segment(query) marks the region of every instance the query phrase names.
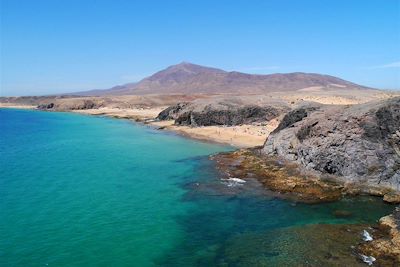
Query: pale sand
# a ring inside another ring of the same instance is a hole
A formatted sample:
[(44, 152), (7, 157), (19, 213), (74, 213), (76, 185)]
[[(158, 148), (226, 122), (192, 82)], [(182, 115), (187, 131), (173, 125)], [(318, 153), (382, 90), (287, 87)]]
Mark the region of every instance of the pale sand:
[(173, 125), (174, 121), (163, 121), (150, 123), (151, 125), (175, 132), (192, 138), (211, 141), (219, 143), (226, 144), (241, 148), (245, 148), (259, 146), (263, 145), (269, 134), (279, 125), (279, 119), (274, 119), (267, 123), (250, 125), (230, 126), (204, 126), (200, 127), (178, 126)]
[(167, 107), (142, 108), (132, 108), (128, 109), (112, 108), (105, 107), (97, 109), (77, 110), (71, 110), (74, 112), (82, 114), (93, 115), (101, 115), (124, 119), (130, 119), (142, 121), (156, 118), (159, 113)]
[(18, 105), (10, 103), (0, 103), (0, 108), (7, 108), (24, 109), (36, 109), (36, 106), (30, 105)]
[(369, 93), (371, 92), (357, 91), (352, 91), (348, 92), (344, 91), (340, 93), (334, 94), (334, 92), (326, 91), (320, 91), (320, 87), (308, 87), (300, 90), (289, 94), (278, 94), (274, 97), (284, 100), (290, 104), (295, 104), (302, 101), (310, 101), (319, 103), (323, 104), (334, 105), (347, 105), (360, 104), (368, 102), (374, 100), (384, 99), (392, 97), (399, 96), (399, 93), (389, 92), (384, 91)]

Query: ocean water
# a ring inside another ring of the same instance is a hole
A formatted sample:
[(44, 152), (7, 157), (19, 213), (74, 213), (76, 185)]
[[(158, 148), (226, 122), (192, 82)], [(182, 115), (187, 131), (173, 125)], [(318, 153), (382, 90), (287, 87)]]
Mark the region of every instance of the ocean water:
[[(366, 197), (347, 199), (335, 203), (309, 205), (299, 204), (270, 197), (255, 182), (233, 183), (222, 181), (208, 155), (233, 148), (191, 140), (136, 124), (129, 121), (64, 113), (0, 109), (0, 266), (296, 266), (303, 257), (299, 251), (293, 251), (294, 243), (298, 248), (311, 245), (299, 238), (303, 234), (312, 227), (325, 224), (333, 225), (374, 223), (377, 219), (391, 211), (393, 207), (376, 198)], [(337, 210), (344, 210), (352, 214), (344, 218), (334, 216)]]

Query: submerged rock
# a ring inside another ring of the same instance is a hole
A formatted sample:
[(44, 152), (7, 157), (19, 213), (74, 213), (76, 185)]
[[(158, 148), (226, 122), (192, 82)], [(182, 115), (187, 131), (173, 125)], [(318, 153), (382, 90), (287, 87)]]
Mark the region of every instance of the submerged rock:
[(347, 189), (340, 181), (325, 180), (309, 172), (302, 172), (295, 166), (279, 160), (277, 158), (264, 156), (259, 154), (257, 156), (257, 150), (246, 150), (244, 149), (233, 152), (225, 153), (221, 153), (212, 157), (216, 162), (217, 168), (228, 177), (231, 176), (246, 180), (255, 178), (260, 182), (268, 189), (274, 192), (277, 197), (284, 198), (307, 203), (328, 202), (340, 199)]
[(350, 211), (342, 210), (335, 210), (334, 213), (333, 213), (335, 217), (340, 218), (347, 218), (352, 216), (352, 213)]
[[(243, 180), (250, 179), (257, 179), (266, 189), (271, 191), (277, 197), (307, 203), (329, 202), (338, 200), (345, 196), (352, 196), (362, 194), (367, 194), (377, 196), (381, 196), (393, 194), (392, 190), (371, 185), (366, 185), (355, 182), (349, 182), (330, 174), (322, 174), (313, 170), (303, 168), (299, 168), (298, 164), (275, 156), (268, 156), (262, 153), (257, 147), (256, 149), (243, 149), (232, 152), (221, 153), (211, 157), (216, 163), (217, 168), (227, 177), (236, 177)], [(337, 210), (334, 215), (337, 217), (346, 217), (352, 215), (344, 211)]]
[(338, 225), (316, 224), (314, 225), (304, 225), (300, 227), (279, 228), (259, 233), (244, 233), (228, 240), (221, 250), (221, 257), (226, 265), (218, 265), (221, 266), (316, 266), (366, 266), (358, 256), (355, 250), (351, 247), (361, 241), (357, 233), (366, 225)]

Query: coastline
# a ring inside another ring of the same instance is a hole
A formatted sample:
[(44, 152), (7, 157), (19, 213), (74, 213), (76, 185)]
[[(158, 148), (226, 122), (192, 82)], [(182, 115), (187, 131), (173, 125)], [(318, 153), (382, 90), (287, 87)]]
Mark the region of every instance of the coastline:
[[(193, 128), (185, 126), (175, 126), (172, 121), (155, 121), (154, 119), (157, 115), (162, 107), (157, 108), (141, 109), (124, 109), (106, 108), (83, 110), (67, 110), (58, 112), (65, 112), (76, 113), (84, 115), (103, 116), (120, 119), (126, 119), (147, 125), (156, 129), (169, 131), (183, 136), (188, 138), (226, 145), (227, 144), (237, 148), (245, 148), (257, 146), (256, 142), (252, 143), (248, 142), (240, 142), (240, 136), (246, 140), (251, 139), (254, 132), (240, 132), (236, 129), (241, 129), (244, 131), (250, 131), (244, 126), (226, 127), (214, 126)], [(388, 252), (395, 261), (398, 254), (398, 247), (392, 243), (397, 244), (399, 239), (399, 232), (395, 223), (391, 222), (385, 224), (388, 218), (392, 218), (395, 211), (395, 207), (392, 215), (388, 215), (380, 219), (379, 225), (371, 225), (372, 229), (378, 229), (374, 233), (376, 232), (377, 239), (373, 242), (363, 242), (355, 245), (360, 255), (372, 256), (380, 261)], [(336, 190), (327, 193), (332, 193), (332, 199), (329, 198), (329, 194), (325, 194), (326, 190), (324, 189), (321, 195), (318, 196), (318, 201), (332, 201), (341, 196), (341, 192)], [(19, 105), (0, 105), (0, 108), (9, 108), (35, 110), (39, 110), (35, 106)], [(280, 193), (283, 187), (292, 186), (284, 178), (280, 185), (277, 184), (277, 197), (281, 197), (285, 195)], [(235, 142), (230, 143), (226, 141), (230, 134), (234, 134)], [(276, 121), (270, 125), (271, 132), (278, 123)], [(287, 190), (291, 191), (295, 188), (299, 186), (294, 184), (292, 180), (293, 188)], [(268, 135), (264, 136), (260, 136), (257, 140), (261, 139), (265, 140)], [(311, 188), (310, 192), (315, 193), (315, 188)], [(322, 186), (318, 183), (312, 182), (313, 185)], [(301, 196), (306, 191), (299, 191)], [(246, 167), (240, 170), (246, 172)], [(266, 190), (271, 186), (265, 185)], [(392, 226), (388, 231), (388, 225)], [(278, 170), (283, 168), (277, 166)], [(306, 188), (303, 185), (299, 188)], [(294, 199), (289, 196), (288, 199)], [(293, 201), (297, 203), (298, 199)], [(394, 252), (390, 249), (394, 248)]]
[(276, 128), (279, 123), (279, 121), (275, 119), (265, 125), (251, 125), (229, 126), (204, 126), (200, 127), (176, 126), (172, 120), (168, 121), (158, 121), (155, 119), (160, 112), (167, 107), (153, 107), (155, 108), (139, 109), (129, 109), (105, 108), (67, 111), (70, 112), (88, 115), (101, 116), (106, 116), (119, 119), (127, 119), (146, 124), (156, 129), (161, 130), (169, 131), (185, 137), (197, 140), (210, 142), (225, 145), (229, 145), (238, 148), (248, 148), (263, 145), (269, 134)]
[[(199, 127), (179, 126), (173, 125), (173, 121), (155, 121), (156, 116), (166, 107), (155, 107), (153, 108), (139, 108), (131, 109), (109, 108), (105, 108), (78, 110), (59, 110), (59, 112), (65, 112), (76, 113), (84, 115), (99, 116), (104, 116), (119, 119), (126, 119), (147, 125), (155, 129), (172, 132), (187, 138), (230, 146), (237, 148), (248, 148), (263, 145), (268, 136), (278, 125), (278, 120), (273, 120), (269, 123), (265, 125), (253, 125), (229, 126), (207, 126)], [(11, 105), (0, 103), (0, 108), (11, 108), (20, 109), (39, 110), (36, 106), (20, 105)]]

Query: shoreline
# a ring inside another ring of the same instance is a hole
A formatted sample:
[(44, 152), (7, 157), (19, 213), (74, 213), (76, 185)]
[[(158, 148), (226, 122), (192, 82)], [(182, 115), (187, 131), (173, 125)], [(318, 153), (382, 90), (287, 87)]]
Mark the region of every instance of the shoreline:
[[(270, 132), (278, 125), (278, 120), (273, 120), (266, 125), (261, 126), (253, 125), (229, 126), (207, 126), (199, 127), (179, 126), (173, 125), (173, 121), (156, 121), (155, 118), (165, 107), (158, 107), (147, 109), (130, 109), (106, 108), (79, 110), (67, 110), (49, 111), (52, 112), (65, 112), (93, 116), (103, 116), (118, 119), (125, 119), (149, 126), (157, 130), (171, 132), (184, 137), (199, 141), (231, 146), (238, 149), (243, 148), (249, 148), (263, 145)], [(0, 108), (26, 109), (29, 110), (48, 111), (39, 109), (35, 106), (21, 105), (6, 105), (0, 102)]]

